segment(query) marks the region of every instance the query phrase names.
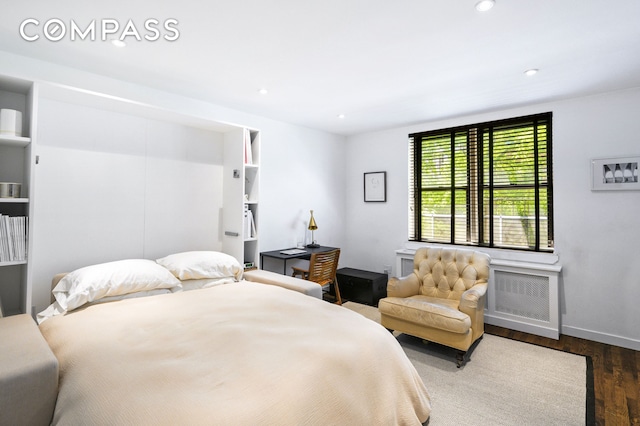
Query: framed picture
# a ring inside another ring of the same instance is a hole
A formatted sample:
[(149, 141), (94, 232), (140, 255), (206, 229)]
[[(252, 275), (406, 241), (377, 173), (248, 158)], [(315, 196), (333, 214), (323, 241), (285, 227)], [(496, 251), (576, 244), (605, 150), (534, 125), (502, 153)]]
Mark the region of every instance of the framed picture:
[(591, 160), (591, 188), (593, 191), (616, 190), (640, 190), (640, 183), (638, 175), (640, 164), (640, 155), (633, 157), (616, 157), (595, 159)]
[(386, 172), (371, 172), (367, 173), (364, 173), (364, 202), (386, 202)]

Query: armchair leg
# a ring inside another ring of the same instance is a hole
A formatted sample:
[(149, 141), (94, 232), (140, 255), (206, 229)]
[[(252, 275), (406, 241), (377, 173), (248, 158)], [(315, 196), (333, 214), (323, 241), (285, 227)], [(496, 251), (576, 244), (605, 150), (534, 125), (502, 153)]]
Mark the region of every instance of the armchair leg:
[(460, 368), (465, 362), (465, 358), (466, 352), (464, 351), (457, 351), (456, 354), (456, 362), (457, 368)]

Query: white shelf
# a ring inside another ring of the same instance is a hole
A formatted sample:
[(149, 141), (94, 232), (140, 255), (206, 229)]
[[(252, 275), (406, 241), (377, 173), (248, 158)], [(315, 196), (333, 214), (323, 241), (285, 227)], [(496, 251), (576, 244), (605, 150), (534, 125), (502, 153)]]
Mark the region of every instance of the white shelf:
[(22, 137), (7, 135), (0, 135), (0, 145), (13, 146), (25, 147), (31, 143), (31, 139), (27, 137)]
[(21, 204), (19, 203), (25, 204), (29, 203), (29, 199), (27, 198), (0, 198), (0, 203), (8, 203)]
[(0, 262), (0, 267), (9, 266), (20, 265), (27, 264), (27, 262), (26, 260), (22, 260), (23, 261)]

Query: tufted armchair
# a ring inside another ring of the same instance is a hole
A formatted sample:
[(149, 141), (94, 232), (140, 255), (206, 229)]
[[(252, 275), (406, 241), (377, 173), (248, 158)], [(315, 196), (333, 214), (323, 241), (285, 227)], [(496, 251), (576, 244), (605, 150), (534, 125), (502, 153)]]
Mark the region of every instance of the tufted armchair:
[(397, 331), (458, 349), (456, 358), (458, 368), (464, 363), (466, 353), (474, 342), (481, 338), (484, 332), (484, 307), (489, 275), (490, 256), (476, 251), (448, 248), (424, 247), (417, 250), (414, 256), (414, 272), (405, 278), (390, 278), (387, 288), (387, 297), (379, 301), (379, 309), (381, 316), (381, 324), (388, 329)]

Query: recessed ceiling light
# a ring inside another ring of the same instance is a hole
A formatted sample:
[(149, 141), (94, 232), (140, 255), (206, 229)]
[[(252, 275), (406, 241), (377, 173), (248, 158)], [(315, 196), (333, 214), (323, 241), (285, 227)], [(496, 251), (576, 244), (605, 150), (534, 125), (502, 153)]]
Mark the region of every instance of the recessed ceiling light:
[(342, 119), (344, 119), (346, 117), (345, 114), (339, 114), (338, 113), (337, 118)]
[(475, 6), (476, 10), (482, 12), (484, 12), (490, 10), (495, 5), (495, 1), (493, 0), (482, 0), (478, 2), (477, 2)]
[(124, 41), (117, 39), (111, 41), (112, 44), (117, 47), (125, 47), (126, 45), (126, 43)]
[(268, 90), (264, 88), (263, 88), (258, 91), (261, 95), (264, 95), (268, 94)]
[(524, 72), (526, 76), (532, 76), (538, 73), (540, 71), (537, 69), (529, 69)]

